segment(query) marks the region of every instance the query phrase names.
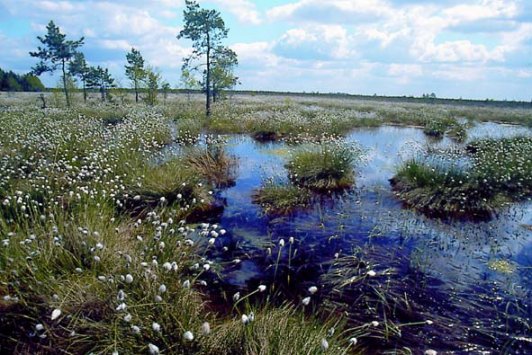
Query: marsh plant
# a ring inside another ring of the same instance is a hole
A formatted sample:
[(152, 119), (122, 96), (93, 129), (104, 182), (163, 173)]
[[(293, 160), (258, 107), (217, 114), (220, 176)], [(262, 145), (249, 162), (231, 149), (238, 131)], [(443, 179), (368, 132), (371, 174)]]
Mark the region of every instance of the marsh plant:
[(234, 184), (236, 177), (238, 163), (236, 158), (228, 153), (223, 145), (215, 142), (213, 143), (208, 142), (204, 145), (190, 148), (184, 155), (183, 160), (186, 167), (191, 171), (204, 179), (209, 183), (217, 187), (227, 187)]
[(292, 182), (296, 184), (313, 190), (324, 191), (329, 191), (340, 190), (349, 188), (354, 184), (355, 180), (354, 168), (353, 164), (361, 158), (362, 154), (362, 150), (355, 144), (348, 144), (341, 140), (329, 140), (331, 141), (310, 144), (297, 148), (292, 152), (286, 167), (289, 173), (289, 177)]
[(188, 168), (185, 162), (181, 159), (176, 158), (159, 165), (145, 164), (143, 168), (139, 170), (138, 176), (126, 185), (127, 197), (124, 202), (126, 210), (134, 215), (143, 215), (158, 206), (168, 206), (176, 209), (176, 215), (180, 218), (185, 218), (192, 213), (209, 210), (213, 202), (212, 190), (213, 186), (209, 185), (203, 178), (194, 171)]
[[(219, 224), (189, 225), (182, 219), (198, 206), (210, 203), (214, 186), (221, 176), (216, 173), (212, 178), (210, 170), (220, 171), (229, 166), (216, 157), (223, 153), (208, 152), (208, 164), (193, 164), (205, 158), (182, 156), (160, 163), (165, 156), (162, 151), (171, 135), (169, 121), (154, 109), (138, 109), (126, 114), (124, 120), (114, 125), (101, 124), (100, 114), (86, 109), (83, 116), (73, 110), (49, 109), (41, 113), (31, 109), (17, 108), (0, 112), (1, 131), (0, 192), (0, 353), (55, 353), (60, 350), (69, 353), (144, 353), (207, 354), (288, 352), (296, 346), (310, 353), (317, 353), (328, 347), (344, 352), (349, 348), (341, 335), (329, 335), (327, 328), (331, 322), (314, 315), (305, 316), (297, 306), (288, 304), (279, 308), (262, 303), (254, 304), (252, 309), (230, 311), (231, 305), (213, 304), (211, 296), (218, 288), (220, 272), (224, 266), (209, 257), (211, 251), (224, 248), (221, 238), (226, 232)], [(265, 284), (258, 293), (271, 297)]]
[(279, 179), (268, 179), (252, 196), (253, 202), (261, 206), (264, 213), (268, 215), (287, 215), (294, 211), (308, 207), (311, 202), (312, 196), (311, 192), (304, 188), (292, 185), (290, 182), (283, 181)]
[(532, 140), (529, 136), (499, 139), (484, 139), (471, 142), (467, 146), (466, 164), (462, 163), (456, 156), (438, 157), (430, 156), (421, 156), (408, 160), (400, 166), (395, 176), (391, 180), (392, 185), (398, 196), (408, 205), (432, 215), (445, 216), (459, 216), (475, 219), (486, 219), (493, 215), (497, 208), (509, 202), (529, 198), (532, 190), (532, 160), (530, 153), (532, 146)]

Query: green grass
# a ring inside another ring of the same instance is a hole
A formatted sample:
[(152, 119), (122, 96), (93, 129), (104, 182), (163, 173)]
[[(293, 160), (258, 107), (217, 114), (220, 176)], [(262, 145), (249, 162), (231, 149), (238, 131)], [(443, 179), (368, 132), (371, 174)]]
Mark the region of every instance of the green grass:
[(314, 144), (295, 150), (291, 155), (286, 165), (289, 175), (290, 180), (296, 184), (313, 190), (326, 191), (340, 190), (349, 188), (355, 183), (354, 169), (353, 165), (356, 160), (360, 158), (361, 153), (359, 149), (351, 145), (333, 141)]
[[(185, 148), (183, 156), (160, 163), (165, 156), (161, 151), (171, 136), (169, 118), (161, 115), (157, 108), (131, 110), (116, 124), (101, 124), (110, 116), (96, 108), (86, 109), (82, 117), (75, 109), (56, 108), (45, 113), (21, 107), (14, 111), (0, 112), (0, 122), (4, 128), (0, 133), (1, 150), (4, 158), (0, 164), (0, 353), (117, 353), (126, 354), (147, 353), (151, 343), (163, 353), (188, 354), (221, 354), (288, 353), (296, 347), (307, 353), (320, 353), (324, 337), (337, 354), (347, 349), (340, 335), (328, 336), (329, 318), (325, 315), (305, 315), (302, 309), (286, 303), (281, 307), (272, 306), (284, 302), (272, 294), (254, 305), (255, 320), (246, 326), (241, 322), (240, 308), (231, 311), (231, 302), (219, 303), (219, 272), (224, 266), (208, 258), (210, 250), (215, 247), (204, 235), (222, 234), (219, 226), (199, 227), (188, 225), (180, 220), (207, 207), (212, 203), (214, 185), (227, 185), (234, 178), (235, 160), (220, 146)], [(204, 322), (210, 323), (211, 334), (203, 334)], [(189, 330), (195, 338), (188, 342), (183, 335)], [(62, 311), (56, 319), (50, 318), (55, 309)], [(160, 331), (153, 329), (154, 322), (160, 325)]]
[(253, 203), (260, 205), (264, 213), (268, 215), (286, 215), (296, 210), (308, 207), (311, 201), (311, 193), (306, 189), (286, 183), (271, 181), (267, 181), (259, 190), (255, 191), (252, 197)]
[[(240, 320), (226, 323), (217, 329), (216, 335), (208, 339), (206, 350), (208, 354), (227, 354), (231, 353), (264, 355), (271, 354), (324, 354), (328, 353), (339, 354), (345, 354), (352, 353), (350, 348), (337, 332), (331, 336), (328, 331), (336, 326), (340, 329), (342, 328), (332, 318), (322, 322), (313, 317), (305, 317), (300, 310), (290, 305), (284, 305), (279, 307), (266, 307), (255, 316), (255, 320), (244, 327)], [(327, 341), (329, 351), (324, 350), (322, 344), (323, 340)]]
[(486, 219), (493, 215), (497, 208), (502, 206), (509, 202), (525, 199), (532, 195), (532, 159), (529, 154), (532, 149), (532, 140), (529, 136), (501, 139), (486, 139), (474, 141), (468, 144), (467, 149), (469, 155), (470, 165), (463, 167), (458, 167), (451, 161), (455, 158), (449, 157), (446, 162), (439, 163), (429, 159), (411, 159), (400, 166), (391, 182), (398, 197), (408, 205), (428, 214), (438, 216), (457, 216), (475, 219)]
[(186, 151), (183, 158), (185, 168), (200, 176), (209, 183), (217, 187), (225, 187), (232, 186), (236, 180), (237, 161), (235, 157), (228, 154), (223, 146), (219, 144), (208, 144), (204, 146), (194, 147)]
[(457, 123), (453, 125), (447, 130), (447, 135), (452, 139), (457, 142), (464, 142), (467, 138), (467, 131), (466, 126), (462, 124)]
[(134, 215), (143, 215), (157, 207), (171, 206), (177, 210), (177, 214), (179, 218), (183, 218), (194, 212), (204, 211), (208, 210), (213, 201), (212, 195), (208, 193), (212, 187), (194, 171), (188, 168), (185, 162), (181, 159), (173, 159), (161, 165), (155, 166), (147, 164), (142, 168), (136, 171), (132, 177), (136, 175), (126, 187), (128, 197), (125, 201), (124, 209)]

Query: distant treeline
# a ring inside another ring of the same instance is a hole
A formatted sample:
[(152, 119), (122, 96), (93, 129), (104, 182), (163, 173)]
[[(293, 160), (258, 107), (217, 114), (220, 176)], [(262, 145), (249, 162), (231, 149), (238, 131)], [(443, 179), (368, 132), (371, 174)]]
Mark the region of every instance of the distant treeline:
[(358, 99), (370, 101), (396, 102), (401, 103), (407, 102), (414, 103), (446, 104), (464, 106), (479, 106), (500, 107), (505, 108), (509, 107), (514, 108), (532, 108), (532, 101), (500, 100), (489, 99), (481, 100), (476, 99), (450, 98), (439, 98), (432, 94), (425, 94), (421, 97), (409, 96), (393, 96), (367, 95), (340, 93), (342, 92), (334, 93), (302, 92), (259, 91), (245, 90), (232, 90), (227, 93), (250, 95), (293, 96), (303, 96), (316, 97), (335, 98)]
[(29, 73), (24, 75), (20, 75), (13, 72), (12, 71), (6, 72), (0, 68), (0, 91), (44, 91), (45, 87), (42, 83), (39, 78)]

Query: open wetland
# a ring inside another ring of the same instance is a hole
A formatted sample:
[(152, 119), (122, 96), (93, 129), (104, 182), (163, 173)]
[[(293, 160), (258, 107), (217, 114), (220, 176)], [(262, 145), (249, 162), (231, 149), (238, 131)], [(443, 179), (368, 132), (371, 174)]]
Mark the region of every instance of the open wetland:
[[(290, 102), (242, 96), (216, 106), (213, 119), (193, 118), (194, 103), (182, 98), (154, 108), (123, 107), (117, 112), (113, 106), (37, 109), (25, 98), (7, 100), (0, 112), (1, 123), (0, 228), (0, 348), (18, 352), (49, 353), (57, 345), (71, 353), (94, 352), (154, 352), (222, 354), (235, 353), (290, 353), (297, 345), (301, 353), (487, 353), (530, 353), (532, 349), (532, 194), (532, 130), (528, 126), (458, 116), (439, 125), (427, 124), (449, 110), (444, 106), (420, 106), (427, 116), (436, 111), (435, 118), (406, 119), (402, 125), (381, 112), (419, 111), (414, 104), (396, 108), (393, 103), (372, 103), (369, 109), (357, 100), (294, 99)], [(427, 131), (436, 126), (445, 127), (441, 136)], [(264, 134), (257, 134), (266, 119), (270, 123)], [(220, 126), (229, 119), (242, 124)]]

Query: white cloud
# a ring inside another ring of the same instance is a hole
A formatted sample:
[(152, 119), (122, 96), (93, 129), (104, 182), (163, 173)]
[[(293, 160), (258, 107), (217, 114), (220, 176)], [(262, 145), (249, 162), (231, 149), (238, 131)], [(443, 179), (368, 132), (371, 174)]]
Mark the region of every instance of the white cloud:
[(435, 78), (453, 81), (475, 81), (480, 80), (486, 77), (486, 68), (482, 66), (471, 66), (449, 65), (442, 65), (439, 69), (435, 70), (431, 75)]
[(394, 15), (390, 12), (393, 10), (386, 1), (380, 0), (360, 0), (356, 1), (344, 0), (330, 0), (326, 1), (318, 0), (301, 0), (297, 2), (275, 7), (267, 11), (267, 17), (271, 20), (280, 20), (316, 22), (325, 22), (329, 21), (336, 22), (352, 22), (356, 19), (362, 19), (362, 16), (388, 17)]
[(252, 67), (277, 67), (281, 59), (272, 52), (273, 43), (267, 42), (253, 42), (251, 43), (237, 43), (230, 46), (237, 54), (241, 65)]
[(289, 58), (302, 59), (306, 58), (311, 59), (324, 60), (337, 59), (339, 60), (348, 58), (353, 55), (352, 40), (349, 35), (347, 29), (340, 25), (316, 25), (291, 29), (285, 32), (276, 42), (274, 48), (274, 52), (281, 56)]
[(105, 40), (100, 40), (98, 41), (100, 45), (104, 48), (111, 49), (119, 49), (127, 51), (131, 49), (133, 47), (128, 41), (124, 40), (103, 39)]
[(420, 76), (423, 74), (423, 70), (421, 65), (413, 64), (401, 64), (393, 63), (389, 66), (388, 70), (388, 74), (392, 76), (396, 76), (403, 77), (401, 76), (414, 77)]
[(224, 9), (226, 9), (237, 18), (240, 22), (248, 24), (257, 25), (261, 23), (262, 19), (253, 2), (246, 0), (210, 0), (210, 2), (220, 5)]

